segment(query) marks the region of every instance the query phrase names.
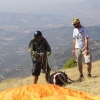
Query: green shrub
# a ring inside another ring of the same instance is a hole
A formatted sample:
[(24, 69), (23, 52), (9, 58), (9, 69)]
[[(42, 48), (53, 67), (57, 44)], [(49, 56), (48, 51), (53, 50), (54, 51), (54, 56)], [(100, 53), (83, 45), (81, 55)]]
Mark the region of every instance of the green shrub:
[(77, 63), (74, 58), (70, 58), (65, 64), (63, 67), (63, 69), (65, 69), (75, 67), (77, 66)]

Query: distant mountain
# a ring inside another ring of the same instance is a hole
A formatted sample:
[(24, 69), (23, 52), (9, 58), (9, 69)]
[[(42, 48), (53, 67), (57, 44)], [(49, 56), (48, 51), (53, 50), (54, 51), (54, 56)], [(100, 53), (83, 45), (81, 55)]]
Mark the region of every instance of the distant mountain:
[(0, 13), (0, 26), (5, 26), (10, 25), (10, 26), (14, 25), (15, 26), (19, 25), (21, 29), (22, 28), (24, 27), (26, 28), (43, 29), (53, 28), (57, 28), (65, 25), (70, 26), (71, 26), (72, 19), (76, 17), (80, 18), (80, 19), (84, 26), (85, 25), (90, 26), (88, 25), (95, 26), (100, 26), (100, 8), (100, 0), (86, 0), (82, 1), (74, 3), (70, 3), (60, 4), (56, 3), (51, 5), (52, 4), (47, 5), (35, 6), (31, 7), (31, 10), (30, 7), (26, 9), (28, 13)]
[[(34, 31), (35, 30), (31, 28), (27, 29), (23, 27), (23, 28), (18, 27), (14, 27), (10, 28), (10, 26), (8, 27), (2, 27), (0, 33), (0, 80), (2, 80), (6, 78), (15, 77), (24, 77), (30, 75), (31, 75), (32, 64), (31, 57), (28, 50), (28, 46), (30, 41), (33, 37)], [(72, 37), (73, 27), (69, 26), (64, 26), (62, 27), (45, 30), (42, 30), (43, 36), (47, 39), (51, 46), (52, 50), (53, 58), (49, 59), (50, 65), (53, 71), (55, 69), (52, 61), (55, 61), (58, 67), (56, 68), (58, 69), (62, 68), (66, 61), (72, 57), (73, 57), (71, 53), (72, 49)], [(100, 59), (99, 51), (100, 49), (100, 27), (94, 26), (89, 26), (86, 28), (88, 28), (90, 39), (90, 49), (93, 55), (93, 61)]]

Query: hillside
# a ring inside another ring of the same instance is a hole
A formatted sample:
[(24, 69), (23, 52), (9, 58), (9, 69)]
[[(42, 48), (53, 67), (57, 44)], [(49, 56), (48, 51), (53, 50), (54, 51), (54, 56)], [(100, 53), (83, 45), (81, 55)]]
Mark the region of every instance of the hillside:
[[(18, 29), (12, 28), (8, 27), (10, 28), (5, 27), (7, 28), (1, 28), (0, 31), (1, 36), (0, 37), (0, 73), (0, 81), (4, 80), (7, 78), (11, 78), (24, 77), (29, 76), (31, 71), (32, 65), (31, 57), (28, 51), (28, 46), (29, 42), (33, 37), (33, 29), (32, 31), (28, 31), (28, 30), (24, 28), (22, 29), (19, 27)], [(42, 32), (44, 37), (46, 37), (46, 38), (50, 44), (52, 49), (53, 57), (54, 55), (54, 61), (55, 59), (58, 67), (57, 68), (57, 69), (61, 69), (66, 62), (67, 61), (71, 58), (73, 57), (71, 53), (72, 49), (72, 35), (73, 27), (67, 26), (62, 26), (64, 27), (55, 28), (47, 30), (43, 30)], [(92, 55), (92, 60), (95, 61), (100, 59), (100, 33), (100, 27), (96, 26), (88, 26), (89, 33), (90, 39), (90, 48)], [(53, 70), (54, 70), (53, 66), (51, 61), (50, 60), (50, 65), (52, 69)]]
[[(97, 76), (94, 78), (88, 79), (87, 76), (87, 69), (85, 64), (83, 68), (85, 70), (83, 70), (84, 72), (84, 76), (85, 80), (81, 82), (75, 82), (65, 86), (67, 89), (67, 87), (73, 89), (83, 91), (90, 93), (94, 95), (96, 95), (100, 96), (100, 85), (99, 87), (100, 79), (100, 59), (99, 61), (93, 62), (92, 65), (93, 65), (92, 70), (92, 76)], [(28, 76), (30, 77), (20, 78), (8, 79), (1, 82), (0, 85), (0, 91), (3, 91), (7, 89), (16, 87), (25, 85), (32, 84), (33, 82), (33, 78), (32, 76)], [(72, 68), (64, 70), (62, 71), (66, 71), (65, 72), (68, 76), (70, 78), (74, 80), (76, 80), (79, 76), (79, 71), (78, 73), (77, 67), (73, 68)], [(45, 84), (46, 84), (44, 77), (44, 74), (41, 74), (39, 79), (38, 84), (40, 83)]]

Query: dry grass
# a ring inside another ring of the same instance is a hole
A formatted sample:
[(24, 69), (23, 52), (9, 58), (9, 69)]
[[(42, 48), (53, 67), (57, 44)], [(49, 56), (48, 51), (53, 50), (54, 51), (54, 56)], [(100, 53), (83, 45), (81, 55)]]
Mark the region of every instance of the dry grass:
[[(94, 76), (94, 78), (88, 78), (87, 75), (87, 66), (85, 65), (83, 65), (83, 69), (84, 77), (85, 80), (81, 82), (76, 82), (69, 85), (66, 85), (66, 87), (67, 87), (78, 90), (87, 92), (92, 94), (99, 95), (100, 97), (100, 61), (95, 61), (97, 62), (92, 63), (92, 76)], [(79, 75), (79, 73), (77, 67), (69, 69), (68, 69), (65, 71), (69, 77), (70, 78), (74, 80), (78, 79)]]
[[(93, 62), (92, 65), (93, 66), (92, 69), (92, 74), (93, 76), (97, 76), (97, 77), (89, 79), (87, 77), (87, 69), (86, 65), (83, 65), (83, 69), (84, 75), (85, 80), (81, 82), (76, 82), (69, 84), (71, 85), (67, 85), (64, 87), (66, 87), (77, 90), (83, 91), (96, 95), (100, 96), (100, 84), (99, 86), (100, 82), (100, 61), (95, 61), (97, 62)], [(20, 79), (20, 78), (13, 79), (9, 79), (5, 80), (0, 83), (0, 91), (3, 91), (8, 89), (11, 88), (22, 86), (26, 85), (33, 84), (33, 78), (34, 77), (30, 76), (25, 78)], [(75, 80), (79, 77), (79, 73), (77, 67), (73, 68), (72, 68), (65, 70), (63, 70), (68, 76), (70, 78), (73, 80)], [(44, 74), (41, 74), (39, 79), (38, 84), (42, 84), (40, 83), (44, 84), (46, 83), (45, 81)]]

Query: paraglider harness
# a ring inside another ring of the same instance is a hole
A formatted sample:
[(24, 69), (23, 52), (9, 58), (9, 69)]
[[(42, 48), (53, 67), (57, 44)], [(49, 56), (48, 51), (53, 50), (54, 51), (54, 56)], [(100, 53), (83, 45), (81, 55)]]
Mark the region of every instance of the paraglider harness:
[[(63, 85), (69, 84), (75, 81), (71, 79), (70, 79), (66, 73), (61, 71), (57, 71), (57, 70), (52, 74), (50, 75), (49, 80), (50, 85), (51, 84), (55, 84), (61, 86), (65, 86)], [(50, 56), (52, 56), (52, 60), (55, 67), (56, 65), (56, 63), (54, 59), (53, 55)]]
[(66, 73), (61, 71), (56, 71), (58, 72), (55, 72), (52, 74), (51, 75), (49, 78), (49, 83), (51, 84), (55, 84), (61, 86), (65, 86), (63, 85), (70, 84), (71, 82), (75, 82), (69, 78), (68, 77)]

